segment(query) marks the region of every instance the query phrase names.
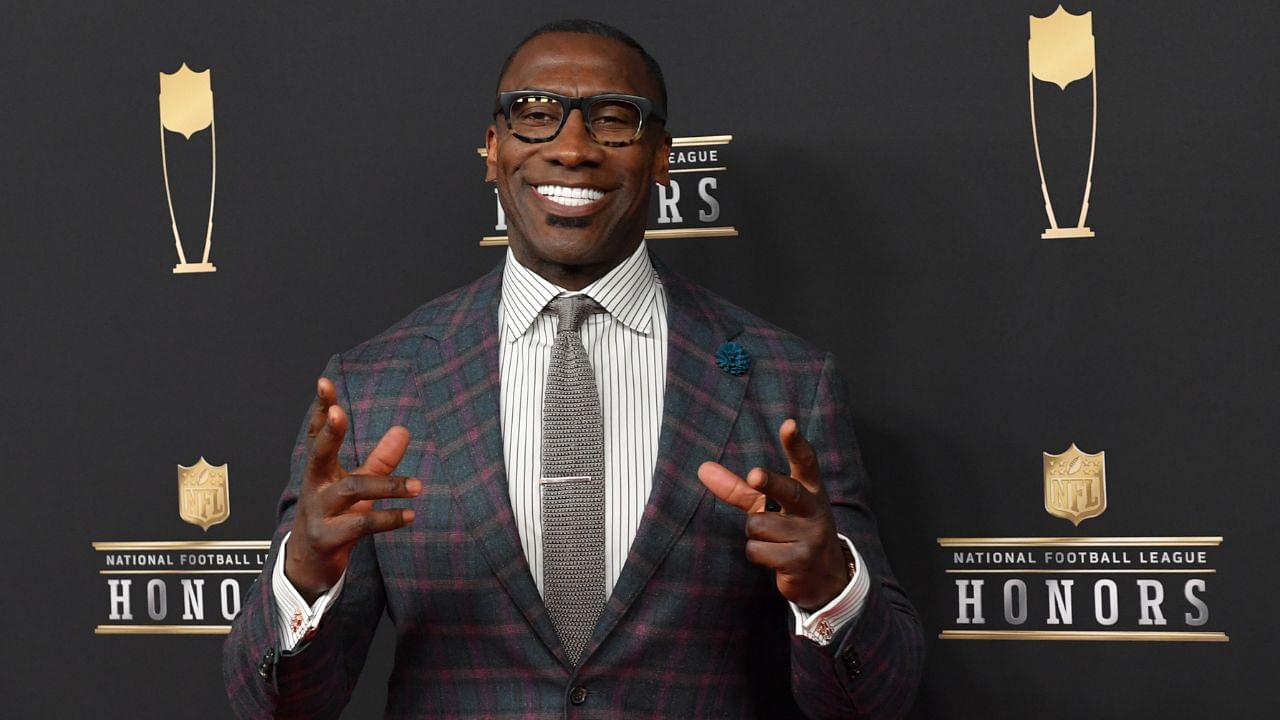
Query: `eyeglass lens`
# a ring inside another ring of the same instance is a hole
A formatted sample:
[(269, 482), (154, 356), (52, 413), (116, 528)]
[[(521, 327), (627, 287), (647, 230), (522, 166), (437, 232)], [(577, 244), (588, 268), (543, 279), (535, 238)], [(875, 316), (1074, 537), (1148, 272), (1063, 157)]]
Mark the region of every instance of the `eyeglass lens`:
[[(622, 100), (603, 100), (592, 103), (585, 114), (586, 125), (591, 136), (601, 142), (628, 142), (634, 139), (639, 132), (643, 116), (639, 107), (630, 102)], [(549, 138), (556, 135), (564, 120), (564, 107), (557, 99), (541, 96), (528, 96), (517, 99), (511, 106), (510, 119), (513, 132), (534, 140)]]

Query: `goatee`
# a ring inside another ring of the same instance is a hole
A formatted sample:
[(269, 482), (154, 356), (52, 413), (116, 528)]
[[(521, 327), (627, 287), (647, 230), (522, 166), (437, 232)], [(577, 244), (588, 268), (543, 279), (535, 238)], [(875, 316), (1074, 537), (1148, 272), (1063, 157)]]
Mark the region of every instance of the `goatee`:
[(547, 224), (553, 226), (558, 226), (572, 228), (582, 228), (588, 226), (590, 222), (590, 217), (565, 217), (552, 214), (547, 214)]

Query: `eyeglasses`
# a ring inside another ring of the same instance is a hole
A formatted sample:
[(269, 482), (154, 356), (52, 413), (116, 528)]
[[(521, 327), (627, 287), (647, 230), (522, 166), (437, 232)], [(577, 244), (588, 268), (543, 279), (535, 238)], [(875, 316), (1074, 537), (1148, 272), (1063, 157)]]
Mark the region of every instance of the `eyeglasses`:
[(622, 94), (605, 94), (583, 97), (570, 97), (542, 91), (523, 90), (500, 93), (493, 114), (502, 113), (512, 134), (520, 140), (530, 143), (548, 142), (557, 137), (573, 108), (581, 110), (589, 135), (599, 144), (611, 147), (627, 146), (641, 137), (646, 120), (651, 117), (658, 121), (666, 122), (666, 114), (645, 97)]

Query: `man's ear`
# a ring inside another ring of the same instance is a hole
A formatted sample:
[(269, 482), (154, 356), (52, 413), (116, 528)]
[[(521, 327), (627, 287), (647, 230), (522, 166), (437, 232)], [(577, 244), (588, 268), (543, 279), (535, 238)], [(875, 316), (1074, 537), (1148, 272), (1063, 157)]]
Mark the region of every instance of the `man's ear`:
[(487, 129), (486, 134), (486, 169), (485, 182), (496, 182), (497, 176), (496, 169), (497, 147), (497, 136), (495, 124), (490, 124)]
[(670, 134), (664, 130), (663, 137), (655, 151), (658, 155), (654, 157), (653, 168), (654, 166), (654, 182), (668, 187), (670, 183), (669, 170), (670, 153), (672, 144), (672, 138)]

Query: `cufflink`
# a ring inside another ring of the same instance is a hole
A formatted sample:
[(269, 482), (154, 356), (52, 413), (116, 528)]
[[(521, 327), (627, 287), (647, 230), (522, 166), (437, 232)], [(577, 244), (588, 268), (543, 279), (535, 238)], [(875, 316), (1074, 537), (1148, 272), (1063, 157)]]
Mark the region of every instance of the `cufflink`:
[(847, 563), (848, 581), (852, 581), (856, 574), (857, 570), (857, 565), (855, 556), (852, 554), (847, 544), (841, 541), (841, 548), (845, 559)]
[(835, 632), (826, 618), (821, 618), (812, 632), (811, 637), (822, 645), (829, 644)]

